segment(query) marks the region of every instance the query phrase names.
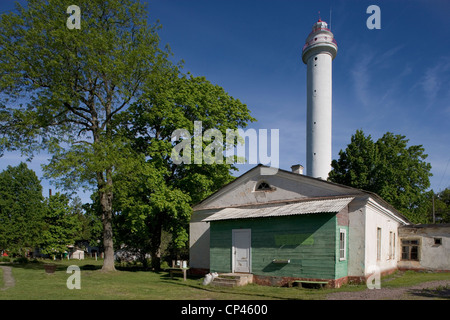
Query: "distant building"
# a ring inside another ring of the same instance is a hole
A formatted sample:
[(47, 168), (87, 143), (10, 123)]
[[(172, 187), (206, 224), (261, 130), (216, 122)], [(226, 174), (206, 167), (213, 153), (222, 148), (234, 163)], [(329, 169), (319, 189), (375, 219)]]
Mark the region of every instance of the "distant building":
[(72, 259), (76, 259), (83, 260), (84, 258), (84, 254), (86, 253), (82, 250), (78, 250), (80, 249), (76, 250), (70, 253), (70, 258)]
[(429, 270), (436, 271), (450, 271), (450, 224), (421, 224), (417, 225), (407, 225), (399, 228), (399, 233), (401, 249), (401, 256), (398, 265), (399, 269)]

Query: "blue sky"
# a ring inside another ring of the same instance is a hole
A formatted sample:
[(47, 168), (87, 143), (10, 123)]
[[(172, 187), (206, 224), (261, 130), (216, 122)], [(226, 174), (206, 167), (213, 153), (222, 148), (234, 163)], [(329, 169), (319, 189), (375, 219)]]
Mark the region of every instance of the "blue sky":
[[(313, 24), (320, 17), (329, 24), (331, 11), (331, 29), (338, 44), (338, 53), (333, 62), (333, 132), (332, 158), (337, 160), (339, 150), (344, 149), (357, 129), (361, 129), (376, 140), (388, 131), (407, 136), (410, 145), (423, 145), (432, 166), (431, 188), (438, 192), (450, 186), (450, 39), (448, 32), (450, 28), (450, 1), (392, 1), (374, 1), (350, 0), (328, 1), (258, 0), (148, 0), (149, 19), (154, 23), (158, 18), (163, 28), (159, 32), (162, 43), (170, 45), (175, 61), (184, 60), (185, 70), (196, 76), (205, 76), (209, 81), (222, 87), (232, 96), (244, 102), (258, 121), (248, 127), (256, 129), (279, 129), (279, 168), (289, 170), (291, 165), (300, 163), (306, 166), (306, 68), (301, 59), (301, 50)], [(367, 6), (377, 4), (381, 10), (381, 29), (369, 30), (365, 24), (370, 15), (366, 13)], [(20, 161), (16, 154), (6, 154), (0, 161), (0, 171), (9, 164), (15, 165)], [(37, 155), (30, 165), (41, 177), (40, 164), (46, 161), (46, 154)], [(13, 9), (13, 2), (1, 1), (0, 12)], [(254, 165), (241, 165), (241, 174)], [(45, 190), (49, 188), (48, 181), (42, 181)]]

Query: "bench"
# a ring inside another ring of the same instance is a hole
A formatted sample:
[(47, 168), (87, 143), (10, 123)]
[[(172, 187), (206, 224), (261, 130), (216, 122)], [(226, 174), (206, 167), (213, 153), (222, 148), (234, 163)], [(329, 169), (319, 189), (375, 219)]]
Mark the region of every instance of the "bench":
[(176, 268), (168, 268), (170, 275), (171, 279), (173, 279), (173, 274), (176, 273), (183, 273), (184, 282), (185, 280), (186, 282), (186, 278), (187, 270), (189, 270), (189, 268), (178, 268), (174, 267)]
[(319, 281), (301, 280), (296, 280), (292, 282), (300, 285), (301, 288), (303, 284), (307, 284), (318, 285), (322, 288), (330, 283), (327, 282), (329, 281)]

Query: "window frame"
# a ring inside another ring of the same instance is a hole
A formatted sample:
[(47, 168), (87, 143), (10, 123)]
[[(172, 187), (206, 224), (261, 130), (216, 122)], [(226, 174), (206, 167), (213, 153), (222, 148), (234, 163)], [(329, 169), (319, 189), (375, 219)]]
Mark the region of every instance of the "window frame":
[(382, 236), (382, 229), (381, 227), (377, 227), (377, 261), (380, 261), (381, 259), (381, 250), (382, 246), (381, 242)]
[(438, 246), (441, 246), (442, 244), (442, 238), (440, 237), (434, 237), (433, 240), (434, 244), (432, 245), (436, 247)]
[[(401, 260), (404, 261), (420, 261), (421, 245), (421, 243), (420, 238), (405, 238), (401, 239)], [(412, 259), (411, 256), (412, 250), (415, 246), (417, 250), (416, 254), (418, 258)], [(408, 248), (406, 252), (405, 251), (404, 248)], [(405, 253), (407, 252), (407, 257), (405, 257)]]
[(394, 231), (390, 231), (389, 236), (389, 259), (392, 260), (396, 259), (396, 242), (395, 244), (396, 238), (396, 234)]
[[(347, 259), (347, 230), (345, 229), (340, 228), (339, 231), (339, 261), (346, 261)], [(342, 236), (343, 234), (343, 238), (342, 240)], [(343, 252), (343, 256), (342, 258), (342, 254)]]

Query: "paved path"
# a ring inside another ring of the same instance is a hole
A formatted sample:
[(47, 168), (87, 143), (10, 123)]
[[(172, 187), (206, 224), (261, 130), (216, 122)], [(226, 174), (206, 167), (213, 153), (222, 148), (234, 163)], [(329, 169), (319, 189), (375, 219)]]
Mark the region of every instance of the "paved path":
[(3, 273), (4, 287), (0, 289), (1, 290), (7, 290), (7, 289), (15, 286), (15, 281), (13, 276), (12, 275), (12, 268), (7, 266), (0, 266), (3, 270)]
[(368, 289), (363, 291), (351, 292), (340, 292), (332, 293), (327, 295), (327, 300), (403, 300), (417, 300), (440, 299), (450, 299), (450, 280), (439, 280), (437, 281), (431, 281), (412, 286), (399, 288), (394, 288)]

